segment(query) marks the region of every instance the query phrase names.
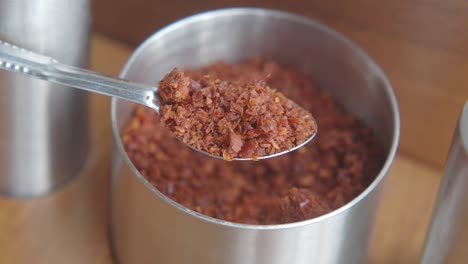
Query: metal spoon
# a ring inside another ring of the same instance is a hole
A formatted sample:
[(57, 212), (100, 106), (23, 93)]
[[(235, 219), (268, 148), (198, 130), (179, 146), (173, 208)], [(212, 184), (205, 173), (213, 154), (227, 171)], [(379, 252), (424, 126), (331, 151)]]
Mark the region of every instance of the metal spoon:
[[(48, 81), (54, 83), (73, 87), (88, 91), (132, 101), (149, 107), (153, 109), (159, 114), (161, 101), (157, 92), (159, 88), (149, 85), (131, 82), (122, 79), (105, 76), (99, 73), (61, 63), (54, 59), (2, 41), (0, 41), (0, 68), (5, 70)], [(305, 145), (315, 137), (316, 133), (314, 133), (307, 140), (291, 149), (281, 152), (256, 158), (257, 160), (275, 157), (295, 150)], [(222, 158), (222, 157), (197, 149), (190, 145), (186, 145), (193, 149), (215, 158)], [(234, 158), (234, 160), (252, 160), (252, 158)], [(318, 127), (314, 119), (315, 127)]]

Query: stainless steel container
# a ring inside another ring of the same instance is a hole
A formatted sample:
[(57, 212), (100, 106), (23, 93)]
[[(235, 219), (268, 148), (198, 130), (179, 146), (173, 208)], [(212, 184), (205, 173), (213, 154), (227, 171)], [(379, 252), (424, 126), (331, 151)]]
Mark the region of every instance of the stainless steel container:
[(440, 187), (432, 218), (431, 224), (429, 228), (421, 260), (421, 263), (426, 264), (453, 263), (468, 263), (468, 156), (468, 102), (466, 102), (459, 119), (459, 122), (454, 134), (452, 145), (446, 165), (446, 171)]
[(362, 194), (338, 210), (317, 218), (295, 223), (276, 225), (249, 225), (223, 221), (200, 215), (170, 200), (152, 186), (135, 168), (129, 160), (120, 141), (120, 130), (128, 121), (133, 109), (133, 104), (117, 99), (112, 100), (112, 123), (115, 142), (113, 160), (112, 207), (111, 227), (113, 248), (120, 263), (198, 263), (211, 264), (254, 263), (258, 264), (301, 263), (362, 263), (366, 255), (368, 239), (371, 231), (383, 181), (396, 152), (399, 135), (399, 114), (396, 100), (390, 84), (381, 69), (360, 49), (341, 35), (330, 29), (309, 19), (278, 11), (249, 8), (234, 8), (203, 13), (179, 21), (161, 30), (150, 37), (134, 52), (121, 73), (121, 77), (150, 84), (154, 84), (175, 66), (183, 68), (201, 66), (220, 60), (235, 62), (258, 56), (266, 56), (312, 76), (319, 86), (326, 88), (348, 109), (353, 112), (375, 129), (384, 144), (387, 159), (376, 179)]
[[(1, 71), (0, 76), (0, 194), (25, 197), (42, 195), (49, 192), (61, 184), (78, 175), (86, 159), (88, 148), (88, 93), (15, 74)], [(57, 58), (65, 63), (83, 67), (87, 66), (89, 52), (90, 8), (89, 0), (39, 0), (35, 1), (23, 0), (0, 0), (0, 39), (19, 45), (31, 50)]]

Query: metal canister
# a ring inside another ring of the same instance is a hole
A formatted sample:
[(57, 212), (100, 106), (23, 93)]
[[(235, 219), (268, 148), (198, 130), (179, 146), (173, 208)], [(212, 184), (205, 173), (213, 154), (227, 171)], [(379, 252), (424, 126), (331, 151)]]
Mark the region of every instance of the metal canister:
[(399, 136), (399, 113), (394, 93), (385, 75), (369, 56), (340, 34), (314, 21), (288, 13), (266, 9), (246, 8), (235, 8), (207, 12), (184, 19), (165, 28), (151, 36), (135, 51), (121, 73), (121, 77), (150, 84), (154, 84), (175, 66), (183, 68), (194, 68), (218, 61), (237, 62), (260, 56), (266, 57), (312, 76), (319, 87), (326, 89), (351, 112), (366, 122), (381, 138), (387, 157), (385, 162), (375, 180), (357, 197), (341, 208), (320, 217), (299, 222), (275, 225), (250, 225), (224, 221), (205, 216), (184, 207), (165, 196), (148, 182), (130, 161), (120, 140), (120, 132), (128, 122), (134, 109), (134, 104), (122, 100), (112, 99), (112, 123), (115, 142), (113, 160), (112, 207), (111, 227), (113, 248), (119, 263), (163, 263), (184, 264), (193, 263), (216, 264), (253, 263), (257, 264), (354, 263), (363, 263), (367, 254), (368, 243), (379, 201), (379, 195), (385, 177), (396, 152)]
[[(24, 197), (36, 196), (45, 194), (78, 175), (86, 160), (88, 148), (88, 96), (85, 92), (60, 86), (11, 73), (0, 71), (0, 194)], [(35, 1), (23, 0), (0, 0), (0, 39), (22, 46), (33, 51), (54, 57), (65, 63), (83, 67), (87, 66), (89, 54), (90, 26), (90, 0), (39, 0)]]
[(468, 263), (468, 156), (468, 102), (466, 102), (460, 116), (458, 124), (453, 136), (453, 140), (446, 166), (445, 174), (442, 180), (439, 190), (430, 225), (426, 239), (425, 245), (421, 259), (421, 263), (426, 264), (453, 263)]

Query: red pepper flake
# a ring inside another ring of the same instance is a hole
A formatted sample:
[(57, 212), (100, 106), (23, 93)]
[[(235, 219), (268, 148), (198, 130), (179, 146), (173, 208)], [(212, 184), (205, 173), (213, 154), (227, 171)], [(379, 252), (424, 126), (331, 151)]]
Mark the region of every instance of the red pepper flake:
[[(235, 157), (250, 158), (270, 155), (290, 149), (302, 143), (317, 131), (311, 114), (269, 86), (262, 80), (254, 80), (246, 82), (235, 80), (228, 80), (222, 81), (218, 78), (205, 74), (200, 82), (186, 77), (184, 73), (175, 68), (159, 82), (159, 86), (163, 105), (161, 109), (163, 121), (176, 137), (201, 150), (206, 151), (218, 156), (223, 156), (225, 160), (231, 160)], [(242, 151), (243, 142), (249, 142), (248, 151)], [(201, 113), (216, 113), (207, 116)], [(185, 140), (189, 134), (191, 140)], [(214, 122), (218, 126), (211, 126)], [(206, 137), (209, 132), (210, 137)], [(213, 148), (214, 144), (218, 148)]]
[[(314, 114), (321, 131), (312, 142), (294, 152), (270, 159), (256, 162), (226, 162), (196, 152), (174, 139), (161, 119), (164, 114), (166, 120), (177, 114), (187, 115), (187, 111), (170, 108), (159, 116), (151, 109), (138, 105), (132, 118), (122, 132), (122, 142), (130, 159), (143, 176), (160, 191), (181, 205), (211, 217), (239, 223), (258, 224), (277, 224), (299, 221), (319, 216), (343, 206), (362, 192), (377, 175), (384, 161), (384, 152), (381, 143), (370, 128), (349, 113), (328, 93), (315, 86), (309, 78), (295, 71), (268, 60), (257, 59), (237, 64), (216, 63), (202, 68), (184, 71), (184, 78), (190, 78), (189, 93), (180, 93), (176, 97), (182, 100), (194, 100), (205, 106), (206, 96), (210, 96), (217, 108), (211, 109), (200, 108), (194, 114), (196, 122), (176, 122), (172, 124), (188, 131), (207, 118), (213, 119), (206, 127), (205, 134), (212, 139), (200, 140), (197, 134), (186, 133), (182, 141), (197, 144), (213, 153), (223, 153), (213, 131), (222, 128), (228, 136), (231, 130), (237, 134), (229, 136), (225, 144), (237, 151), (239, 147), (238, 135), (243, 141), (239, 155), (244, 156), (267, 153), (269, 149), (261, 147), (251, 140), (244, 140), (241, 135), (264, 133), (276, 127), (267, 119), (261, 119), (255, 124), (240, 122), (236, 129), (229, 127), (227, 120), (251, 111), (250, 107), (255, 107), (257, 111), (266, 111), (271, 107), (290, 107), (279, 104), (273, 96), (274, 105), (261, 106), (257, 99), (261, 94), (254, 89), (247, 93), (242, 93), (233, 101), (225, 100), (222, 92), (209, 85), (216, 80), (236, 81), (240, 83), (263, 82), (277, 90), (279, 100), (283, 97), (280, 92)], [(252, 99), (252, 106), (243, 108), (242, 113), (235, 107)], [(277, 138), (266, 138), (262, 144), (269, 144), (273, 149)], [(220, 110), (233, 102), (237, 103), (232, 111)], [(282, 125), (278, 133), (287, 136), (290, 132)], [(288, 118), (279, 120), (281, 124), (288, 123)], [(174, 91), (169, 89), (166, 93), (174, 97)], [(180, 85), (187, 85), (184, 80)]]

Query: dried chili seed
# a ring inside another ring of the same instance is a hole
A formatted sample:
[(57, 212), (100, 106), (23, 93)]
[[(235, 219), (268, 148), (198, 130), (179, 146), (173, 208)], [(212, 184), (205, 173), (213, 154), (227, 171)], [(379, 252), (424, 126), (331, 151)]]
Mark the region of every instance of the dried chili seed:
[[(325, 214), (342, 206), (361, 193), (377, 175), (384, 161), (384, 153), (381, 144), (370, 128), (366, 126), (353, 115), (347, 112), (326, 92), (317, 88), (309, 79), (299, 73), (268, 60), (256, 59), (244, 63), (236, 64), (216, 63), (202, 68), (184, 71), (184, 78), (192, 79), (187, 86), (189, 91), (194, 91), (190, 98), (204, 106), (207, 97), (211, 95), (212, 104), (225, 106), (229, 103), (222, 99), (221, 93), (205, 88), (214, 80), (239, 80), (244, 83), (263, 81), (269, 86), (296, 102), (315, 115), (320, 131), (314, 141), (297, 151), (275, 158), (253, 162), (226, 162), (195, 152), (173, 138), (158, 115), (151, 109), (140, 106), (136, 107), (133, 117), (122, 132), (122, 141), (129, 157), (137, 168), (148, 181), (170, 198), (186, 207), (209, 216), (235, 222), (254, 224), (275, 224), (299, 221)], [(248, 110), (236, 106), (228, 114), (218, 108), (196, 112), (197, 122), (211, 116), (218, 121), (208, 123), (206, 135), (214, 138), (207, 140), (215, 143), (204, 146), (216, 152), (221, 150), (211, 132), (218, 126), (230, 131), (225, 121), (227, 114), (241, 115)], [(241, 147), (235, 134), (231, 134), (228, 143), (235, 149), (252, 156), (257, 147), (252, 141), (244, 141)], [(258, 98), (257, 93), (239, 95), (239, 100), (245, 100), (253, 107), (258, 107), (257, 101), (248, 101), (252, 98)], [(258, 133), (257, 128), (244, 123), (239, 129), (244, 133)], [(272, 146), (278, 142), (274, 137), (263, 142)], [(183, 111), (171, 108), (167, 115), (176, 113), (187, 114)], [(179, 93), (176, 98), (187, 100), (186, 93)], [(181, 122), (176, 125), (183, 129), (189, 129), (186, 123)], [(174, 96), (174, 90), (166, 90), (167, 96)], [(287, 136), (289, 132), (280, 130), (279, 134)], [(267, 120), (261, 120), (267, 125), (262, 128), (269, 129)], [(258, 111), (268, 110), (259, 106)], [(262, 150), (266, 153), (270, 149), (266, 147)], [(184, 141), (194, 140), (185, 137)], [(185, 81), (178, 85), (187, 85)]]

